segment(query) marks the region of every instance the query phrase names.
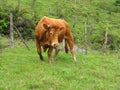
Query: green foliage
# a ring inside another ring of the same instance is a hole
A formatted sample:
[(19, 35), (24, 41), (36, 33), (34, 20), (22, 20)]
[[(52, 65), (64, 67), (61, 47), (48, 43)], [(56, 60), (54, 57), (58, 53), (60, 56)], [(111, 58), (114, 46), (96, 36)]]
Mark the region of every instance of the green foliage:
[(110, 49), (113, 50), (119, 50), (120, 46), (120, 37), (119, 33), (116, 33), (112, 31), (113, 32), (110, 31), (108, 35), (108, 44)]
[(102, 2), (98, 4), (98, 6), (99, 8), (104, 10), (107, 11), (108, 14), (112, 14), (110, 13), (115, 12), (117, 13), (118, 12), (119, 14), (120, 10), (119, 6), (115, 6), (114, 3), (115, 2), (109, 2), (105, 1), (107, 2)]
[(89, 40), (91, 41), (91, 45), (92, 49), (97, 50), (101, 50), (103, 46), (104, 40), (104, 35), (100, 35), (98, 32), (98, 34), (94, 34), (90, 36), (88, 37), (90, 37)]
[(1, 6), (0, 8), (0, 33), (4, 33), (5, 34), (4, 30), (5, 32), (5, 29), (7, 33), (8, 32), (7, 28), (9, 27), (9, 20), (8, 22), (9, 18), (7, 13), (5, 13), (6, 9), (3, 9)]
[(4, 29), (8, 27), (9, 25), (9, 21), (8, 23), (5, 19), (1, 19), (0, 22), (0, 33), (2, 33)]
[[(14, 6), (10, 5), (9, 7), (9, 4), (4, 2), (3, 4), (2, 2), (2, 5), (0, 9), (1, 16), (0, 17), (1, 18), (0, 21), (0, 33), (5, 34), (3, 35), (9, 34), (9, 19), (10, 21), (9, 17), (10, 17), (9, 15), (11, 11), (13, 15), (13, 23), (18, 29), (20, 33), (21, 31), (22, 36), (26, 39), (31, 38), (33, 38), (32, 30), (33, 32), (35, 25), (32, 23), (35, 22), (31, 20), (33, 19), (29, 19), (31, 18), (27, 16), (29, 16), (28, 10), (25, 8), (24, 7), (19, 9), (18, 7), (13, 5)], [(17, 33), (15, 33), (16, 35), (17, 37)], [(15, 31), (15, 28), (14, 29)]]

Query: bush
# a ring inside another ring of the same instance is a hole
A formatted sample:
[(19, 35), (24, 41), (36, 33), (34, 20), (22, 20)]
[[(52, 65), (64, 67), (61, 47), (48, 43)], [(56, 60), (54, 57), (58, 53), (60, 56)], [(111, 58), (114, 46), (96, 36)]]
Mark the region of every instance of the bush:
[[(11, 11), (13, 14), (13, 24), (17, 27), (19, 31), (22, 35), (24, 39), (25, 39), (33, 38), (33, 34), (32, 31), (34, 30), (35, 24), (34, 26), (32, 18), (31, 20), (26, 17), (25, 18), (25, 14), (29, 14), (28, 13), (26, 9), (22, 10), (18, 10), (18, 8), (15, 8), (11, 10), (9, 10), (9, 8), (4, 7), (0, 7), (0, 34), (7, 35), (9, 35), (10, 22), (9, 24), (10, 20), (9, 18), (10, 16), (9, 15)], [(16, 37), (19, 35), (15, 32), (14, 32)], [(14, 30), (16, 31), (15, 28)]]
[(2, 8), (0, 8), (0, 33), (5, 34), (5, 35), (8, 34), (9, 20), (8, 12), (6, 12), (6, 9)]
[(116, 6), (120, 6), (120, 0), (116, 0), (115, 3)]
[(109, 32), (108, 37), (108, 41), (109, 49), (112, 50), (116, 50), (120, 49), (120, 37), (118, 33)]
[(99, 34), (93, 34), (89, 36), (89, 38), (90, 44), (92, 49), (96, 50), (100, 50), (102, 48), (104, 41), (104, 35), (103, 37), (102, 33), (97, 33)]
[(33, 24), (32, 20), (26, 19), (20, 21), (19, 19), (20, 22), (16, 23), (15, 25), (18, 29), (20, 33), (21, 33), (23, 38), (25, 39), (29, 39), (34, 38), (34, 37), (33, 33), (35, 25)]
[[(120, 35), (119, 34), (114, 32), (115, 31), (110, 31), (109, 29), (108, 34), (108, 39), (107, 44), (107, 48), (111, 50), (116, 50), (120, 49)], [(89, 37), (90, 42), (92, 49), (94, 49), (98, 50), (103, 47), (103, 46), (105, 39), (105, 32), (102, 32), (98, 34), (94, 34), (90, 36)]]

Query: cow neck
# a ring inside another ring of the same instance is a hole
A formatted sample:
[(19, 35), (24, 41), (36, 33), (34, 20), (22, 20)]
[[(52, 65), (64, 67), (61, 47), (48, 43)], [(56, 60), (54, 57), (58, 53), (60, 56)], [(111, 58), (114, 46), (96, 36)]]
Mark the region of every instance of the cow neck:
[(43, 34), (43, 41), (47, 41), (47, 37), (46, 36), (47, 32), (46, 30)]

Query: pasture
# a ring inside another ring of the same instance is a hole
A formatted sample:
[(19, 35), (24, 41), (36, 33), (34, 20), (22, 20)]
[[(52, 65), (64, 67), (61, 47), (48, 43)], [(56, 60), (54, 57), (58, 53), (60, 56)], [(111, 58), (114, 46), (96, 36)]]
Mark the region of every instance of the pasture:
[[(47, 54), (45, 53), (43, 54), (45, 58), (45, 62), (40, 61), (37, 52), (36, 53), (35, 41), (33, 40), (27, 42), (30, 48), (29, 52), (24, 45), (19, 41), (21, 40), (16, 40), (15, 43), (15, 48), (13, 49), (8, 48), (10, 47), (5, 48), (0, 54), (0, 90), (120, 90), (120, 54), (118, 53), (113, 53), (115, 54), (108, 53), (104, 56), (102, 53), (93, 51), (89, 51), (89, 55), (85, 55), (81, 53), (76, 53), (77, 58), (77, 62), (74, 62), (70, 53), (67, 54), (63, 52), (60, 52), (57, 57), (55, 61), (50, 64), (47, 63)], [(6, 43), (9, 44), (9, 43), (8, 39), (4, 38), (2, 38), (2, 44)]]

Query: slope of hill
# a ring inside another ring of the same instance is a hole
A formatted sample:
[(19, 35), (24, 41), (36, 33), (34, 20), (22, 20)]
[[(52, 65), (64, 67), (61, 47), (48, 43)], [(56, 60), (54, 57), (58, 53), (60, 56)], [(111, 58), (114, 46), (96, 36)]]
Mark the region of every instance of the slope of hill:
[[(14, 15), (14, 23), (20, 28), (22, 33), (25, 38), (30, 37), (32, 37), (36, 23), (40, 20), (41, 17), (46, 16), (57, 18), (62, 18), (66, 20), (70, 24), (73, 34), (76, 43), (81, 46), (84, 46), (84, 24), (86, 21), (87, 25), (88, 35), (89, 47), (93, 48), (94, 49), (102, 48), (104, 41), (105, 31), (107, 27), (109, 30), (108, 36), (108, 40), (107, 47), (111, 50), (118, 50), (120, 47), (120, 37), (119, 33), (120, 25), (120, 4), (119, 0), (100, 0), (102, 1), (94, 0), (50, 0), (28, 0), (30, 1), (21, 0), (20, 1), (19, 5), (18, 2), (19, 0), (3, 0), (5, 1), (0, 1), (1, 2), (0, 11), (1, 15), (0, 18), (0, 32), (2, 33), (9, 32), (7, 31), (9, 28), (9, 13), (12, 11)], [(27, 23), (26, 24), (26, 19), (29, 22)], [(21, 28), (22, 26), (22, 30)]]

